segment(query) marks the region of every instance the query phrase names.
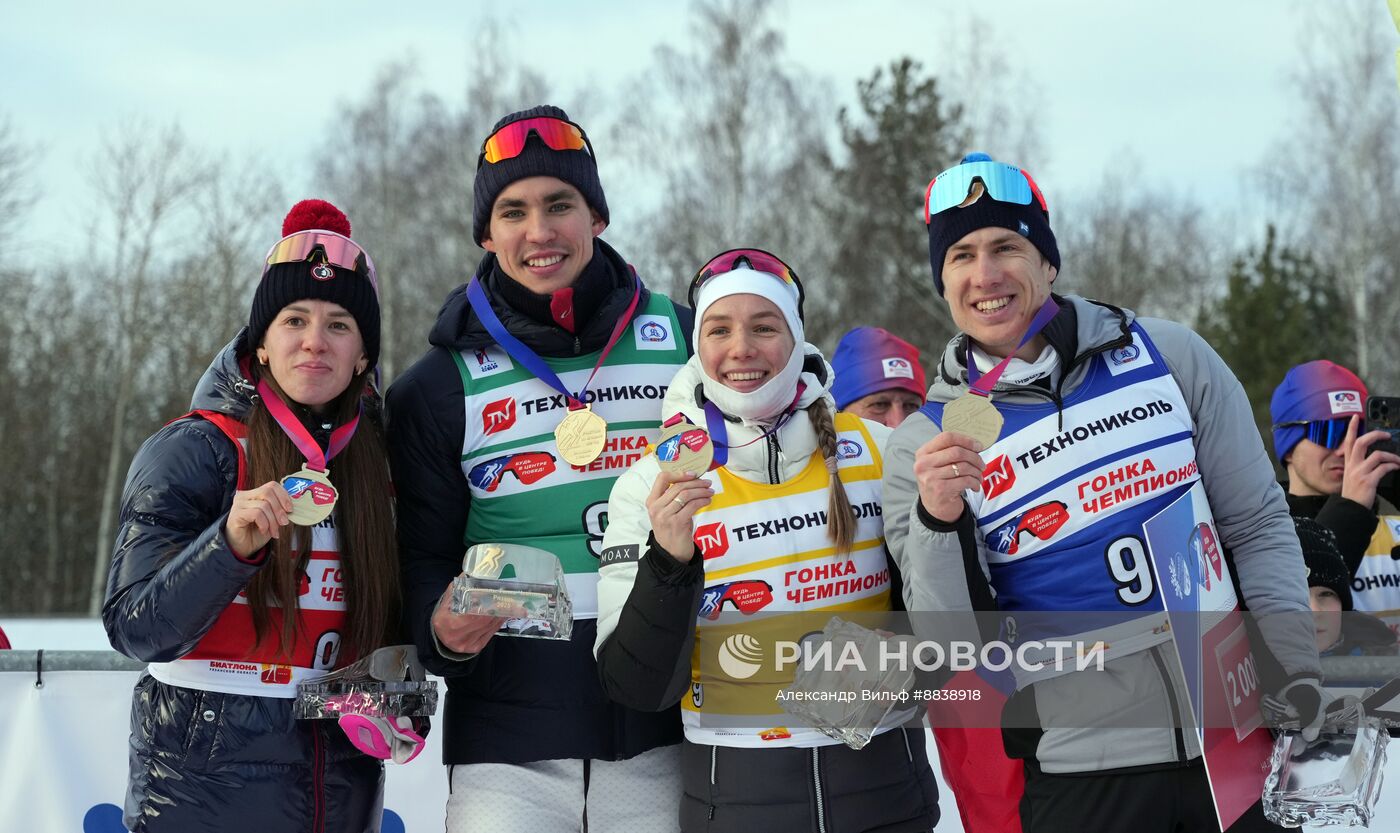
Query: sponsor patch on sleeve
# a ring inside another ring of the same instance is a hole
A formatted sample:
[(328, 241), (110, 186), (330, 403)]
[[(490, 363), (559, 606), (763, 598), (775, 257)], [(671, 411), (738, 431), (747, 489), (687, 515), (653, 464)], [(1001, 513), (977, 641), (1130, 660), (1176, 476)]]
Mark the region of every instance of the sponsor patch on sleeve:
[(638, 545), (623, 545), (604, 549), (600, 558), (600, 567), (638, 561), (640, 557), (640, 549)]

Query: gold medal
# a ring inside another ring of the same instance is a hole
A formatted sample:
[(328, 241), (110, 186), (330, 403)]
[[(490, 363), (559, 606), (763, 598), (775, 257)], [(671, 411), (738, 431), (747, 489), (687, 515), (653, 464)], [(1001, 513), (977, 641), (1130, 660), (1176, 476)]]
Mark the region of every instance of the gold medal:
[(607, 424), (604, 419), (591, 411), (591, 406), (586, 405), (580, 408), (569, 412), (556, 428), (554, 432), (557, 446), (562, 457), (573, 466), (585, 466), (594, 461), (602, 452), (606, 444)]
[(943, 411), (942, 427), (944, 431), (953, 431), (967, 435), (980, 442), (984, 451), (996, 442), (1000, 435), (1004, 419), (987, 397), (971, 393), (966, 393), (947, 405)]
[(691, 472), (699, 475), (709, 471), (714, 459), (714, 448), (709, 433), (686, 420), (662, 429), (657, 441), (655, 452), (661, 470), (672, 473)]
[(282, 479), (281, 484), (292, 499), (293, 508), (289, 516), (293, 523), (304, 526), (313, 526), (323, 521), (331, 514), (338, 499), (338, 493), (331, 483), (326, 473), (303, 466), (299, 471)]

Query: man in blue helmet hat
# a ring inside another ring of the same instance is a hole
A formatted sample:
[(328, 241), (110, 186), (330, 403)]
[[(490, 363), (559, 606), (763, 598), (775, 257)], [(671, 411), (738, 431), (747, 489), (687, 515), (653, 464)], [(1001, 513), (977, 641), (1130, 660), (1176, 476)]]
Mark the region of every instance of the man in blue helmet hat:
[[(1244, 391), (1223, 361), (1188, 327), (1051, 290), (1062, 264), (1044, 195), (1026, 171), (974, 153), (930, 182), (925, 212), (933, 279), (960, 331), (935, 367), (927, 405), (897, 428), (888, 446), (884, 489), (887, 542), (905, 578), (905, 597), (910, 611), (994, 611), (1015, 640), (1015, 624), (1033, 611), (1054, 611), (1059, 628), (1080, 611), (1118, 611), (1122, 638), (1105, 641), (1103, 670), (1017, 670), (1017, 690), (1007, 705), (1006, 752), (1024, 761), (1026, 782), (1020, 813), (1025, 831), (1216, 829), (1218, 825), (1198, 741), (1185, 711), (1188, 701), (1168, 629), (1130, 631), (1162, 620), (1163, 598), (1149, 566), (1147, 523), (1157, 515), (1184, 506), (1192, 527), (1182, 529), (1182, 541), (1201, 525), (1223, 544), (1225, 568), (1238, 578), (1241, 600), (1260, 619), (1265, 645), (1278, 667), (1269, 688), (1315, 738), (1329, 696), (1322, 690), (1302, 556), (1284, 498), (1255, 427)], [(1256, 804), (1239, 824), (1268, 828)]]

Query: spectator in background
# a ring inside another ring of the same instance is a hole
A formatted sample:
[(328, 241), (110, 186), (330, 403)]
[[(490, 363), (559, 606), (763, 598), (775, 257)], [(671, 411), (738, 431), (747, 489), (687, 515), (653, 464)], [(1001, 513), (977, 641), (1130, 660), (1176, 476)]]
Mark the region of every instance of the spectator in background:
[(1400, 468), (1400, 455), (1371, 449), (1388, 435), (1385, 431), (1365, 431), (1364, 419), (1369, 394), (1365, 385), (1351, 370), (1326, 360), (1317, 360), (1291, 368), (1271, 397), (1271, 415), (1275, 456), (1285, 468), (1287, 499), (1291, 514), (1315, 519), (1334, 534), (1360, 609), (1375, 612), (1393, 626), (1400, 622), (1400, 563), (1392, 556), (1400, 550), (1400, 511), (1378, 495), (1378, 486), (1385, 475)]
[(1311, 518), (1295, 517), (1294, 521), (1307, 566), (1310, 600), (1317, 631), (1317, 647), (1321, 656), (1386, 656), (1398, 654), (1396, 636), (1382, 620), (1354, 609), (1349, 574), (1331, 530)]
[(858, 327), (846, 333), (838, 344), (832, 360), (835, 378), (830, 391), (838, 409), (894, 428), (923, 404), (926, 388), (925, 377), (917, 347), (879, 327)]

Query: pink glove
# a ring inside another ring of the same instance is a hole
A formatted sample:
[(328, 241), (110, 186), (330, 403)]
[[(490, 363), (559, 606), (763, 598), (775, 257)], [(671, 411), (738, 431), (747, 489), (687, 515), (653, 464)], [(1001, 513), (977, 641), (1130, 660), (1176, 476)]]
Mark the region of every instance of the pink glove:
[(422, 750), (426, 740), (414, 731), (411, 717), (388, 718), (357, 714), (345, 714), (339, 718), (338, 723), (353, 745), (364, 754), (382, 760), (390, 760), (399, 764), (405, 764), (414, 759)]

